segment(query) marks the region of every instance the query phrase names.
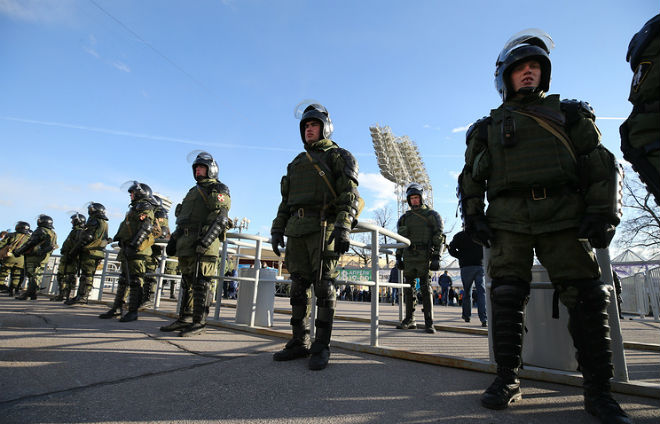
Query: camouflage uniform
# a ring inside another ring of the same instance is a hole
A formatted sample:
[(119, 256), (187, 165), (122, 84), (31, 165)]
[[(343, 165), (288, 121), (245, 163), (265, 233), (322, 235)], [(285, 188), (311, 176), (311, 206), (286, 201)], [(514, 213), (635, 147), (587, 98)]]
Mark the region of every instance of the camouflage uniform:
[(16, 232), (11, 233), (0, 242), (1, 265), (0, 270), (0, 281), (4, 282), (9, 275), (9, 283), (6, 289), (9, 296), (13, 296), (19, 289), (24, 277), (24, 258), (22, 255), (16, 256), (13, 252), (27, 242), (30, 236), (29, 224), (21, 221), (16, 226)]
[(129, 190), (133, 197), (130, 208), (113, 239), (119, 242), (120, 250), (116, 259), (120, 261), (120, 275), (115, 299), (111, 310), (98, 317), (106, 318), (112, 311), (115, 315), (117, 310), (121, 310), (127, 289), (130, 288), (128, 303), (128, 311), (119, 321), (124, 322), (134, 321), (138, 318), (138, 314), (146, 270), (146, 259), (152, 255), (152, 246), (155, 240), (153, 233), (154, 211), (154, 204), (151, 198), (151, 190), (146, 184), (135, 182)]
[[(482, 396), (481, 403), (490, 409), (502, 409), (522, 397), (517, 376), (521, 364), (525, 306), (528, 301), (534, 252), (547, 270), (560, 299), (569, 310), (569, 329), (577, 350), (577, 357), (584, 379), (586, 410), (605, 421), (615, 417), (612, 422), (627, 423), (629, 419), (610, 395), (612, 367), (607, 308), (610, 292), (602, 280), (592, 247), (606, 247), (612, 238), (621, 213), (620, 192), (622, 175), (613, 155), (602, 146), (593, 111), (585, 102), (561, 101), (557, 95), (545, 96), (550, 81), (549, 36), (548, 41), (535, 35), (527, 37), (514, 36), (503, 50), (497, 62), (496, 83), (504, 101), (500, 107), (491, 111), (490, 116), (475, 123), (467, 132), (466, 164), (458, 181), (466, 232), (492, 250), (487, 270), (492, 278), (491, 293), (493, 347), (498, 377)], [(540, 85), (512, 92), (510, 76), (514, 67), (529, 72), (531, 60), (540, 65)], [(488, 199), (488, 208), (484, 217), (484, 193)]]
[[(434, 333), (432, 308), (433, 304), (431, 282), (431, 271), (438, 271), (440, 256), (445, 239), (443, 232), (443, 223), (439, 214), (425, 205), (421, 204), (413, 207), (401, 216), (397, 224), (397, 233), (411, 240), (411, 245), (404, 249), (397, 249), (396, 255), (398, 267), (404, 271), (404, 278), (409, 287), (404, 289), (404, 299), (406, 306), (406, 315), (402, 323), (396, 328), (405, 329), (412, 329), (416, 328), (414, 313), (417, 300), (415, 294), (416, 278), (419, 278), (422, 297), (426, 332)], [(409, 188), (408, 193), (414, 192)], [(419, 190), (420, 201), (422, 196)], [(411, 194), (407, 194), (408, 200)]]
[(620, 127), (621, 147), (625, 159), (632, 163), (633, 167), (639, 174), (642, 181), (646, 183), (648, 191), (654, 195), (656, 203), (660, 206), (660, 13), (647, 22), (644, 26), (633, 38), (630, 43), (627, 58), (634, 73), (628, 100), (633, 104), (633, 109), (629, 117)]
[[(275, 254), (279, 254), (277, 239), (283, 241), (283, 235), (287, 235), (285, 265), (291, 276), (290, 302), (292, 307), (291, 323), (293, 336), (282, 351), (275, 354), (274, 360), (287, 360), (312, 354), (310, 369), (323, 369), (327, 363), (336, 299), (335, 279), (337, 275), (335, 268), (340, 255), (335, 249), (335, 241), (330, 239), (340, 231), (345, 232), (346, 251), (348, 247), (348, 235), (358, 212), (358, 166), (353, 156), (329, 139), (331, 124), (325, 108), (312, 110), (310, 106), (301, 120), (301, 138), (305, 121), (313, 118), (323, 122), (324, 138), (318, 141), (304, 144), (305, 152), (299, 154), (287, 167), (287, 174), (281, 179), (281, 201), (271, 229)], [(318, 309), (314, 342), (309, 350), (309, 331), (307, 321), (311, 311), (311, 287), (313, 283)], [(322, 231), (322, 215), (328, 226)], [(313, 355), (326, 356), (316, 360)], [(322, 255), (321, 250), (322, 243), (326, 246)]]
[(78, 241), (82, 232), (85, 221), (85, 217), (79, 214), (75, 214), (71, 216), (72, 229), (65, 240), (60, 250), (61, 255), (57, 271), (57, 280), (59, 288), (57, 296), (50, 299), (53, 301), (61, 301), (65, 299), (69, 299), (71, 289), (75, 284), (76, 273), (78, 273), (79, 261)]
[(24, 266), (25, 274), (29, 280), (27, 291), (20, 296), (15, 297), (18, 300), (25, 300), (29, 298), (33, 300), (37, 299), (37, 293), (40, 289), (44, 269), (51, 255), (51, 252), (58, 247), (56, 234), (53, 229), (53, 219), (45, 215), (40, 215), (37, 221), (37, 228), (31, 235), (27, 242), (13, 252), (17, 255), (24, 255)]
[(206, 167), (206, 177), (196, 177), (197, 183), (187, 194), (181, 203), (175, 208), (176, 228), (169, 241), (167, 249), (168, 256), (177, 255), (182, 276), (181, 285), (181, 299), (178, 319), (169, 325), (161, 327), (161, 331), (181, 331), (180, 336), (184, 337), (204, 333), (212, 297), (211, 290), (212, 278), (217, 276), (217, 260), (221, 243), (225, 238), (225, 232), (231, 225), (228, 215), (231, 201), (228, 187), (217, 180), (218, 172), (217, 164), (210, 154), (203, 152), (198, 155), (192, 165), (194, 176), (196, 167)]
[[(108, 219), (105, 213), (105, 208), (102, 204), (93, 202), (88, 205), (88, 218), (77, 242), (77, 249), (79, 257), (80, 276), (78, 290), (75, 298), (64, 303), (69, 304), (73, 304), (77, 303), (86, 304), (93, 287), (94, 277), (100, 263), (105, 258), (105, 248), (108, 243)], [(103, 289), (102, 285), (99, 290)], [(68, 292), (64, 294), (68, 296)]]

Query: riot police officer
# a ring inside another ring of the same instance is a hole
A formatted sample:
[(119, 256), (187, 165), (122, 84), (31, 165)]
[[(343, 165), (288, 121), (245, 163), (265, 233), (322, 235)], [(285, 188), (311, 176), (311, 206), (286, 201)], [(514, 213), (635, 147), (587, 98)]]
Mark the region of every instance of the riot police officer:
[(8, 234), (0, 243), (0, 281), (4, 282), (5, 278), (10, 277), (8, 285), (3, 291), (7, 291), (10, 297), (14, 295), (19, 289), (24, 277), (24, 257), (21, 255), (16, 255), (15, 250), (19, 248), (28, 241), (31, 233), (29, 223), (19, 220), (15, 226), (15, 232)]
[(412, 183), (407, 187), (406, 194), (407, 202), (410, 208), (397, 222), (397, 232), (411, 241), (410, 246), (404, 249), (397, 249), (396, 255), (397, 267), (404, 271), (404, 280), (410, 286), (404, 289), (404, 299), (406, 307), (406, 314), (403, 320), (396, 328), (400, 329), (413, 329), (417, 328), (414, 316), (415, 307), (417, 302), (416, 295), (416, 279), (419, 278), (426, 333), (436, 333), (433, 325), (431, 271), (438, 271), (440, 267), (440, 257), (445, 240), (443, 232), (443, 221), (438, 213), (423, 203), (423, 187), (417, 183)]
[(176, 228), (169, 241), (165, 251), (170, 256), (177, 256), (182, 277), (180, 309), (178, 319), (170, 324), (159, 329), (165, 332), (180, 331), (180, 336), (185, 337), (204, 333), (206, 329), (206, 320), (212, 299), (212, 278), (217, 276), (217, 261), (221, 242), (225, 237), (226, 230), (231, 228), (231, 220), (227, 217), (231, 202), (228, 187), (218, 180), (218, 164), (208, 152), (199, 152), (192, 163), (192, 172), (197, 184), (191, 188), (181, 203), (175, 208)]
[(629, 117), (620, 127), (621, 147), (625, 159), (631, 163), (650, 193), (654, 195), (656, 203), (660, 206), (660, 13), (647, 22), (643, 27), (631, 40), (626, 57), (634, 74), (631, 85), (629, 100), (633, 105), (633, 109)]
[[(287, 236), (285, 264), (291, 276), (290, 302), (292, 307), (292, 338), (281, 351), (274, 354), (274, 361), (285, 361), (312, 355), (309, 362), (309, 369), (318, 370), (326, 368), (330, 354), (329, 348), (336, 301), (335, 279), (338, 274), (335, 269), (339, 256), (349, 250), (351, 226), (356, 222), (359, 209), (358, 178), (358, 164), (353, 156), (330, 139), (334, 128), (326, 108), (319, 104), (312, 104), (305, 108), (299, 124), (300, 132), (305, 151), (301, 153), (288, 165), (286, 174), (281, 181), (282, 200), (271, 228), (273, 253), (280, 256), (279, 247), (284, 246), (284, 236)], [(318, 311), (316, 321), (315, 339), (311, 346), (307, 321), (311, 311), (311, 289), (312, 283), (317, 300)]]
[(49, 216), (42, 214), (37, 218), (37, 229), (30, 236), (26, 243), (13, 251), (16, 256), (24, 255), (24, 267), (25, 273), (28, 279), (28, 289), (21, 295), (16, 297), (17, 300), (25, 300), (29, 298), (33, 300), (37, 300), (37, 293), (40, 288), (43, 272), (53, 250), (57, 248), (57, 238), (53, 226), (53, 219)]
[[(86, 304), (92, 289), (95, 274), (101, 261), (105, 255), (104, 251), (108, 241), (108, 218), (106, 215), (106, 209), (103, 204), (95, 202), (90, 202), (87, 207), (88, 214), (88, 218), (77, 242), (76, 247), (79, 257), (79, 270), (80, 276), (77, 294), (74, 298), (64, 303), (66, 304)], [(70, 296), (67, 290), (65, 297)]]
[(57, 270), (58, 294), (50, 299), (56, 301), (69, 300), (71, 287), (75, 285), (75, 279), (79, 269), (79, 258), (80, 254), (78, 241), (82, 232), (86, 220), (85, 216), (79, 213), (75, 213), (70, 217), (72, 228), (59, 251), (61, 255)]
[[(153, 195), (153, 201), (155, 205), (154, 214), (155, 221), (158, 225), (160, 229), (160, 234), (156, 242), (152, 247), (152, 255), (146, 259), (146, 274), (152, 274), (158, 271), (161, 259), (163, 255), (163, 248), (156, 243), (161, 242), (167, 242), (170, 238), (170, 233), (167, 216), (167, 210), (164, 208), (162, 200), (158, 195)], [(146, 275), (142, 291), (141, 305), (147, 307), (153, 305), (153, 298), (157, 283), (156, 277), (152, 275)]]
[[(550, 50), (554, 45), (550, 37), (539, 30), (527, 30), (513, 36), (506, 44), (496, 62), (495, 83), (504, 103), (487, 117), (475, 123), (467, 132), (466, 164), (459, 179), (459, 193), (466, 232), (490, 249), (489, 273), (492, 278), (491, 294), (493, 347), (498, 376), (481, 397), (482, 406), (493, 409), (504, 409), (512, 402), (521, 399), (518, 371), (522, 364), (524, 309), (529, 297), (534, 252), (547, 270), (560, 299), (569, 311), (569, 330), (577, 350), (577, 357), (584, 379), (585, 409), (605, 423), (630, 423), (629, 419), (610, 394), (610, 380), (613, 375), (607, 309), (610, 298), (609, 288), (602, 280), (592, 247), (604, 248), (609, 245), (621, 215), (620, 191), (622, 172), (613, 155), (601, 145), (593, 110), (588, 104), (574, 100), (560, 101), (559, 95), (548, 95), (551, 69)], [(488, 209), (484, 215), (484, 193), (488, 199)]]
[(152, 197), (152, 189), (146, 184), (134, 180), (128, 189), (131, 200), (130, 207), (113, 240), (119, 242), (120, 249), (117, 259), (121, 262), (120, 269), (121, 275), (119, 279), (117, 291), (113, 304), (110, 310), (98, 316), (102, 318), (109, 318), (121, 312), (126, 292), (130, 287), (128, 302), (128, 312), (120, 318), (120, 322), (128, 322), (137, 320), (146, 270), (146, 260), (152, 253), (152, 246), (155, 240), (154, 231), (154, 205)]

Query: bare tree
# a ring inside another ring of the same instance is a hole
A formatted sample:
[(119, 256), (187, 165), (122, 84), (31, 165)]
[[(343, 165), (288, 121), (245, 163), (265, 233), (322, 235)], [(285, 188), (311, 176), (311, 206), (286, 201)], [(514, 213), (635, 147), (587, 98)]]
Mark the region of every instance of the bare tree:
[(637, 175), (633, 170), (628, 168), (623, 183), (623, 201), (624, 213), (622, 221), (618, 227), (617, 232), (619, 234), (617, 244), (624, 247), (640, 247), (655, 250), (660, 250), (660, 212), (651, 195), (640, 181)]
[[(385, 205), (384, 207), (377, 209), (373, 211), (373, 215), (377, 225), (386, 229), (391, 230), (398, 217), (395, 217), (394, 214), (389, 206)], [(384, 244), (388, 243), (388, 237), (384, 235), (381, 235), (381, 240), (380, 242)], [(388, 268), (390, 264), (389, 254), (386, 253), (386, 261)], [(396, 229), (393, 230), (396, 231)]]
[[(366, 248), (358, 247), (351, 245), (350, 250), (357, 256), (364, 267), (368, 267), (371, 261), (371, 250)], [(355, 234), (351, 237), (356, 241), (369, 245), (370, 245), (370, 237), (369, 233), (362, 232)]]

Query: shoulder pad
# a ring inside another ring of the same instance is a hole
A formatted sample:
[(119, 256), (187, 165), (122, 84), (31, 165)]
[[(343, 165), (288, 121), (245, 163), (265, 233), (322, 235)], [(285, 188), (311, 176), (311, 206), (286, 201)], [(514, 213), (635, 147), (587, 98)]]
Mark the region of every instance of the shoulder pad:
[(220, 182), (216, 182), (218, 183), (213, 184), (212, 189), (213, 190), (223, 194), (230, 195), (229, 188), (224, 184)]
[(466, 133), (466, 144), (471, 137), (474, 131), (478, 129), (479, 131), (479, 140), (487, 140), (487, 127), (493, 119), (489, 115), (478, 120), (471, 125), (468, 129)]
[(596, 117), (594, 110), (588, 102), (581, 101), (574, 99), (563, 99), (560, 104), (560, 109), (565, 113), (566, 117), (566, 122), (568, 126), (572, 125), (581, 117), (585, 117), (594, 121)]
[(435, 221), (438, 226), (438, 227), (441, 232), (444, 230), (444, 226), (443, 221), (439, 213), (432, 209), (431, 209), (429, 213), (429, 214)]
[(358, 180), (359, 166), (356, 160), (352, 154), (348, 150), (341, 148), (337, 148), (337, 151), (341, 157), (344, 161), (344, 173), (352, 180), (358, 185)]
[(152, 210), (154, 209), (154, 205), (148, 201), (146, 201), (140, 200), (142, 201), (138, 201), (133, 207), (133, 210), (138, 212), (149, 211), (147, 210)]

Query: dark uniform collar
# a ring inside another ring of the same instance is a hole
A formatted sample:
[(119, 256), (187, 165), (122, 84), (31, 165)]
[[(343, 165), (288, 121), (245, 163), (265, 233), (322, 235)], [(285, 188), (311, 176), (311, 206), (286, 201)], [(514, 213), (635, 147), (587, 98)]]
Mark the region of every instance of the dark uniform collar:
[(337, 146), (336, 143), (329, 139), (321, 139), (321, 140), (314, 142), (310, 144), (305, 143), (304, 148), (309, 151), (326, 151), (332, 148)]

